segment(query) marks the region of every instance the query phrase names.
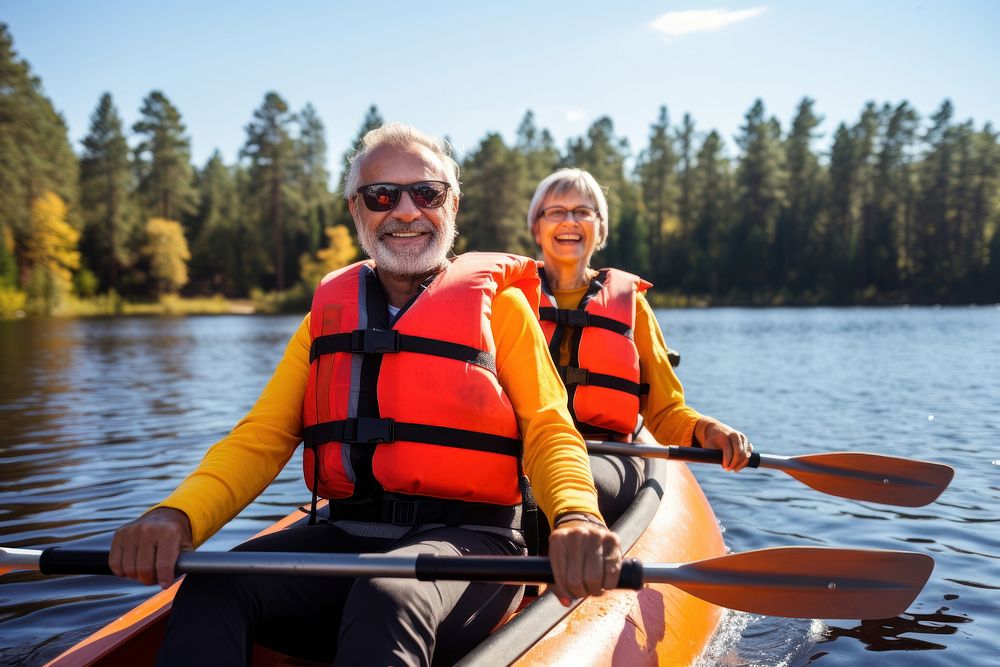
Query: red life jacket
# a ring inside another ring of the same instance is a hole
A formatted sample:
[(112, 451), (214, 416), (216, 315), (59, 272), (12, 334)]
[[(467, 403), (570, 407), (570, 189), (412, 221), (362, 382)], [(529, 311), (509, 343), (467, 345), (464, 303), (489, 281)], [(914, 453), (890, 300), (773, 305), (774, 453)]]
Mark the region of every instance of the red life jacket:
[(382, 286), (371, 262), (361, 262), (329, 274), (315, 292), (311, 312), (310, 370), (303, 408), (305, 450), (303, 459), (305, 482), (316, 495), (331, 499), (363, 500), (389, 493), (512, 506), (520, 503), (519, 477), (520, 435), (513, 407), (496, 379), (495, 346), (490, 325), (492, 299), (508, 285), (524, 291), (534, 309), (538, 302), (538, 277), (533, 260), (499, 253), (467, 253), (453, 260), (447, 269), (429, 280), (391, 322)]
[[(632, 274), (615, 269), (601, 269), (576, 309), (560, 309), (544, 278), (544, 268), (539, 264), (543, 304), (539, 311), (542, 328), (548, 342), (550, 353), (567, 388), (569, 409), (579, 430), (586, 436), (611, 436), (616, 439), (630, 440), (638, 420), (640, 395), (648, 392), (648, 385), (640, 385), (639, 355), (633, 339), (637, 293), (645, 291), (651, 284)], [(568, 366), (559, 366), (560, 348), (565, 336), (570, 336), (570, 357)]]

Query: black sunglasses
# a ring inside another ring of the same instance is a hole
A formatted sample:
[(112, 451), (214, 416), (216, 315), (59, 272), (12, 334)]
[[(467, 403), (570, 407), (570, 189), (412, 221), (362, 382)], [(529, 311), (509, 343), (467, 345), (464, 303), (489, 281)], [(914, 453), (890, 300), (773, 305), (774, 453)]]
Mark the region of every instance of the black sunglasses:
[(409, 184), (381, 183), (375, 183), (363, 186), (358, 189), (357, 193), (362, 195), (366, 207), (373, 212), (382, 212), (391, 211), (398, 205), (402, 192), (408, 192), (415, 205), (421, 208), (437, 208), (443, 205), (450, 187), (449, 183), (442, 181), (422, 181)]

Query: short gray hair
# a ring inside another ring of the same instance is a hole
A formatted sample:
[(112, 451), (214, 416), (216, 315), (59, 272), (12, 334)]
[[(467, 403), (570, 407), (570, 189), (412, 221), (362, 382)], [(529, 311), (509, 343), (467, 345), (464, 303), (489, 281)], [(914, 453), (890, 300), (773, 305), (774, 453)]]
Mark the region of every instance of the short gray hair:
[(455, 196), (460, 196), (459, 179), (459, 166), (452, 156), (451, 145), (446, 141), (425, 133), (412, 126), (394, 122), (369, 131), (363, 137), (355, 153), (350, 159), (350, 167), (345, 182), (343, 196), (347, 199), (352, 199), (360, 186), (361, 170), (366, 157), (375, 149), (386, 145), (401, 148), (420, 146), (427, 148), (440, 159), (446, 173), (446, 178)]
[(533, 235), (545, 201), (550, 196), (558, 196), (571, 192), (575, 192), (590, 198), (596, 206), (599, 217), (597, 250), (604, 248), (607, 242), (608, 232), (608, 209), (607, 200), (601, 187), (590, 173), (578, 168), (562, 168), (551, 174), (541, 181), (537, 187), (529, 205), (527, 220), (529, 232)]

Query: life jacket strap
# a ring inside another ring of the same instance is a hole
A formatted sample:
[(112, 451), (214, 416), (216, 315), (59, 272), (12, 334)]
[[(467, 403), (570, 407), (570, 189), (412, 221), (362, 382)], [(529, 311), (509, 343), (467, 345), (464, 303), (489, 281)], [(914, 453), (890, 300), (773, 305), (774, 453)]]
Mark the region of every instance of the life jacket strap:
[(639, 396), (649, 393), (649, 383), (638, 384), (625, 379), (610, 375), (592, 372), (586, 369), (570, 366), (557, 366), (560, 377), (567, 388), (576, 385), (586, 385), (603, 387)]
[(496, 374), (496, 363), (493, 355), (482, 350), (469, 346), (423, 337), (401, 334), (396, 330), (358, 329), (353, 331), (316, 337), (313, 341), (310, 350), (310, 364), (322, 355), (340, 353), (364, 354), (368, 355), (407, 352), (424, 354), (456, 360), (476, 365)]
[(539, 319), (545, 321), (551, 321), (563, 326), (585, 327), (589, 326), (608, 330), (630, 338), (633, 334), (631, 327), (617, 320), (599, 315), (592, 314), (580, 309), (562, 309), (550, 307), (540, 307), (539, 312)]
[(438, 445), (511, 456), (520, 458), (522, 446), (520, 439), (461, 429), (399, 422), (389, 418), (361, 417), (320, 423), (303, 428), (303, 440), (306, 447), (310, 449), (329, 442), (376, 445), (402, 441)]
[(442, 524), (450, 526), (477, 525), (521, 529), (522, 506), (508, 506), (445, 500), (418, 496), (391, 494), (381, 498), (359, 502), (334, 501), (330, 503), (330, 521), (346, 520), (351, 521), (365, 521), (407, 526), (426, 524)]

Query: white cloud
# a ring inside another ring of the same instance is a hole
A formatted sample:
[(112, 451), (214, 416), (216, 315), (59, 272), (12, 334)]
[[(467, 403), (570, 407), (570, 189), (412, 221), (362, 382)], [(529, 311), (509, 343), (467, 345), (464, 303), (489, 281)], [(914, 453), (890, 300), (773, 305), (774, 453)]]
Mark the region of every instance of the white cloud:
[(669, 40), (684, 35), (697, 32), (704, 32), (717, 30), (732, 24), (748, 20), (764, 14), (769, 8), (765, 6), (760, 6), (749, 9), (734, 11), (723, 8), (704, 10), (695, 10), (673, 11), (662, 14), (651, 23), (652, 28), (662, 33)]
[(572, 109), (567, 112), (564, 119), (568, 122), (575, 123), (583, 120), (585, 116), (585, 109)]

